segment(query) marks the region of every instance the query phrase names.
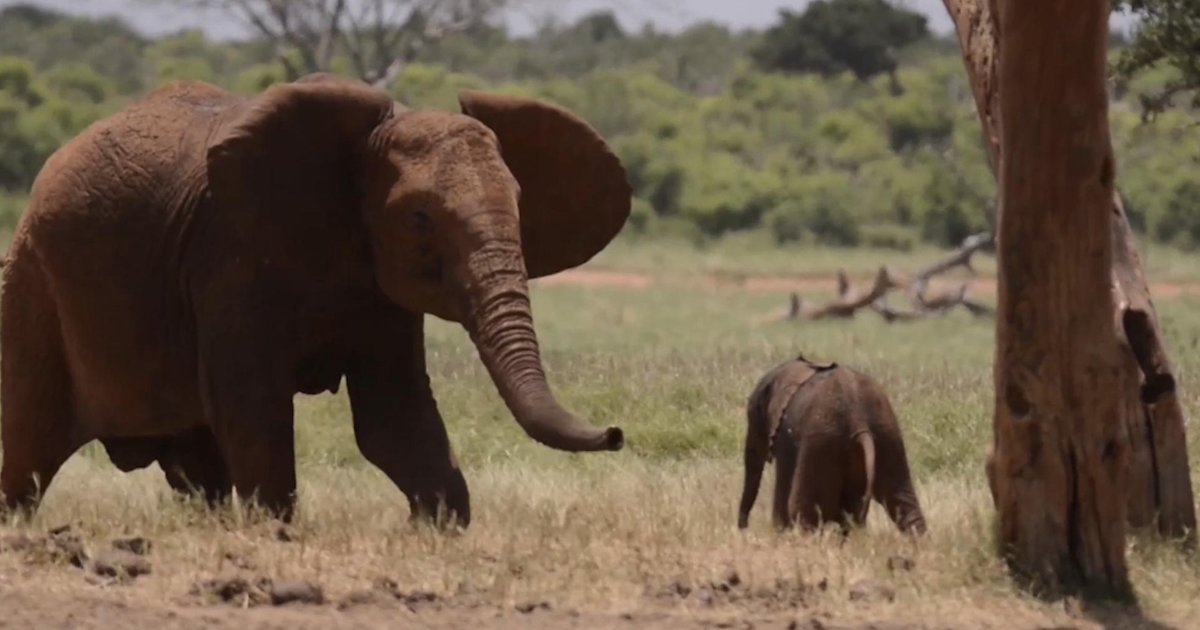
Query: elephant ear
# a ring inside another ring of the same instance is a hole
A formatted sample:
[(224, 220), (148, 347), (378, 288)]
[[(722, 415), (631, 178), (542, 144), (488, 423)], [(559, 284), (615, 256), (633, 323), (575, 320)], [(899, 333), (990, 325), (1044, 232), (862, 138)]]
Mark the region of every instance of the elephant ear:
[(817, 372), (827, 368), (820, 368), (810, 363), (801, 356), (799, 360), (789, 362), (782, 367), (775, 379), (775, 383), (767, 406), (768, 434), (768, 453), (774, 453), (774, 444), (783, 420), (783, 416), (795, 395)]
[(623, 227), (630, 213), (632, 192), (622, 165), (609, 146), (591, 126), (574, 114), (554, 105), (533, 100), (477, 91), (465, 91), (458, 94), (462, 112), (487, 125), (498, 138), (503, 159), (521, 187), (520, 208), (521, 239), (528, 276), (534, 278), (549, 275), (585, 263), (612, 241)]
[(796, 356), (796, 361), (807, 364), (819, 371), (823, 371), (837, 367), (837, 362), (818, 362), (808, 358), (802, 352)]
[[(210, 188), (222, 207), (237, 208), (249, 205), (289, 212), (300, 212), (317, 204), (334, 204), (352, 202), (350, 195), (357, 193), (363, 155), (373, 131), (392, 114), (393, 102), (388, 94), (360, 82), (318, 73), (291, 83), (275, 85), (234, 111), (209, 145), (206, 158)], [(245, 213), (247, 221), (253, 220), (252, 213)]]

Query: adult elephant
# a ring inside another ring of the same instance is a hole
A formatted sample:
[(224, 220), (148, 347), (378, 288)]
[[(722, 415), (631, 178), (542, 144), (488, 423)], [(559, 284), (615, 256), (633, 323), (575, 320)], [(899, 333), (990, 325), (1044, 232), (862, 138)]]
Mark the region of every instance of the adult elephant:
[(513, 417), (534, 440), (563, 451), (620, 450), (624, 439), (620, 428), (596, 429), (560, 407), (547, 385), (531, 314), (527, 280), (584, 263), (614, 238), (628, 217), (631, 192), (619, 160), (593, 129), (568, 111), (541, 102), (478, 92), (460, 94), (462, 113), (405, 109), (384, 92), (350, 80), (317, 75), (275, 86), (249, 101), (198, 81), (170, 84), (88, 129), (49, 158), (33, 187), (30, 207), (15, 231), (4, 272), (0, 319), (3, 466), (0, 481), (8, 508), (32, 508), (63, 462), (83, 444), (99, 438), (123, 471), (160, 461), (177, 489), (197, 485), (214, 501), (236, 491), (280, 517), (290, 519), (295, 501), (293, 395), (336, 390), (345, 376), (358, 446), (406, 495), (415, 515), (446, 509), (464, 526), (470, 519), (469, 497), (425, 373), (424, 313), (463, 324)]

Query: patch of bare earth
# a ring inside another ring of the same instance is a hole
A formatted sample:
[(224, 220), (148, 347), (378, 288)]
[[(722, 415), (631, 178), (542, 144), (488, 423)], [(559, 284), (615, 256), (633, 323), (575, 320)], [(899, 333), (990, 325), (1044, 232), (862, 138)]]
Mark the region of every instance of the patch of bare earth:
[(141, 605), (116, 599), (91, 596), (54, 597), (14, 593), (0, 594), (0, 610), (5, 611), (0, 627), (82, 630), (119, 627), (160, 628), (167, 630), (195, 628), (245, 628), (251, 630), (321, 628), (456, 628), (482, 627), (502, 629), (537, 628), (625, 628), (648, 627), (699, 628), (779, 628), (844, 630), (872, 628), (882, 630), (917, 627), (884, 623), (842, 623), (805, 617), (731, 614), (696, 614), (684, 612), (642, 611), (615, 614), (572, 611), (536, 610), (528, 612), (446, 606), (434, 610), (412, 611), (402, 606), (382, 604), (364, 604), (345, 609), (334, 606), (297, 606), (249, 609)]
[[(49, 498), (47, 514), (32, 525), (0, 526), (0, 628), (302, 629), (307, 628), (696, 628), (829, 630), (1123, 628), (1187, 626), (1147, 625), (1130, 612), (1098, 618), (1071, 604), (1042, 604), (1013, 593), (1006, 580), (979, 580), (999, 567), (994, 560), (960, 550), (982, 545), (970, 523), (983, 495), (963, 499), (961, 489), (927, 485), (930, 513), (941, 528), (919, 544), (899, 536), (881, 514), (874, 514), (869, 529), (844, 540), (832, 533), (814, 536), (773, 533), (761, 513), (750, 531), (738, 532), (729, 521), (733, 465), (660, 466), (657, 477), (642, 469), (611, 473), (601, 481), (555, 480), (552, 485), (531, 484), (529, 476), (517, 470), (481, 475), (479, 519), (465, 532), (438, 532), (406, 525), (394, 491), (373, 475), (323, 473), (307, 485), (301, 521), (288, 529), (233, 511), (210, 512), (172, 502), (151, 470), (124, 476), (99, 463), (76, 459)], [(72, 526), (46, 527), (43, 523), (67, 521)], [(1188, 615), (1171, 604), (1169, 616)]]
[[(318, 602), (279, 603), (255, 598), (253, 585), (245, 590), (222, 583), (217, 588), (231, 589), (208, 602), (191, 592), (163, 603), (153, 585), (125, 585), (119, 588), (80, 583), (76, 576), (4, 572), (0, 579), (0, 628), (95, 630), (114, 628), (292, 630), (312, 628), (496, 628), (500, 630), (577, 628), (616, 629), (655, 627), (708, 629), (712, 628), (814, 630), (918, 630), (982, 628), (1046, 630), (1140, 628), (1170, 629), (1176, 627), (1146, 620), (1125, 612), (1085, 615), (1078, 611), (1065, 622), (1045, 620), (1043, 616), (997, 610), (954, 613), (943, 619), (916, 620), (901, 611), (894, 615), (815, 612), (806, 609), (798, 594), (779, 590), (704, 586), (694, 589), (671, 583), (632, 606), (617, 610), (561, 609), (543, 601), (528, 601), (506, 606), (469, 597), (440, 597), (425, 593), (397, 593), (379, 585)], [(889, 603), (896, 595), (885, 587), (868, 584), (850, 589), (852, 602), (860, 597), (870, 603)]]

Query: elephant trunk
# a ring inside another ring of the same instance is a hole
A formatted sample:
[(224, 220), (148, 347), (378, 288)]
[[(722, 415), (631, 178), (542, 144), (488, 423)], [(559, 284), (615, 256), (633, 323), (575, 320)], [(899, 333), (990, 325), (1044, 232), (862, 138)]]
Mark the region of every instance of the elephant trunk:
[(461, 268), (466, 277), (461, 279), (465, 290), (465, 310), (463, 322), (503, 400), (525, 432), (535, 440), (554, 449), (566, 451), (617, 451), (623, 447), (623, 433), (619, 427), (596, 428), (577, 418), (560, 405), (550, 391), (542, 364), (531, 312), (526, 273), (519, 242), (490, 241), (470, 255)]
[(911, 534), (922, 535), (927, 532), (927, 525), (916, 494), (909, 484), (898, 492), (888, 503), (887, 507), (900, 531)]

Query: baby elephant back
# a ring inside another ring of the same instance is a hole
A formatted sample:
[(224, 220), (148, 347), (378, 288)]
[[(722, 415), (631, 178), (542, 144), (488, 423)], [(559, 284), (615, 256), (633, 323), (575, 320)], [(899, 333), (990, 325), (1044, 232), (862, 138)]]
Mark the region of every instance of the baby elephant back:
[(831, 370), (837, 367), (835, 363), (820, 364), (812, 362), (801, 356), (796, 360), (791, 361), (779, 367), (774, 380), (775, 385), (771, 393), (767, 408), (767, 416), (769, 423), (768, 432), (769, 440), (767, 452), (769, 458), (774, 452), (774, 442), (783, 419), (783, 415), (791, 401), (799, 390), (815, 376), (820, 372)]

